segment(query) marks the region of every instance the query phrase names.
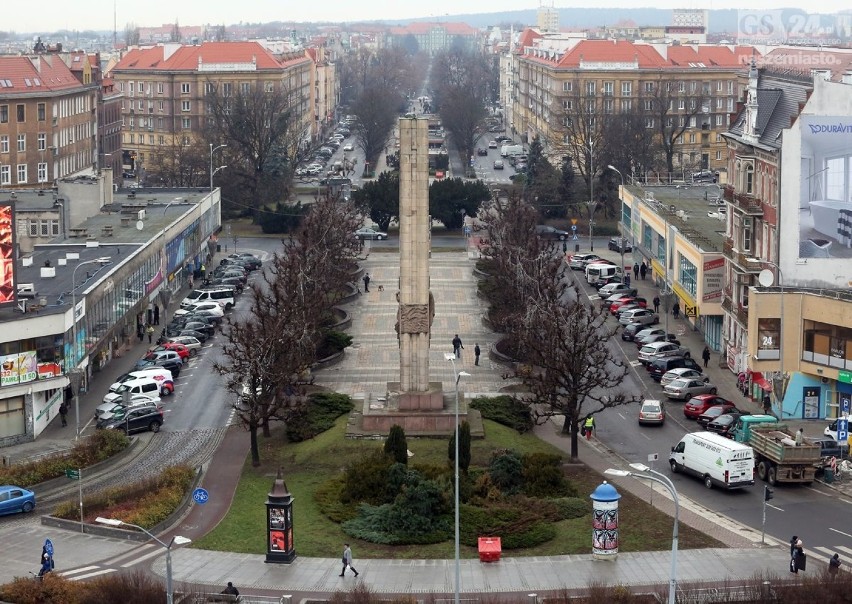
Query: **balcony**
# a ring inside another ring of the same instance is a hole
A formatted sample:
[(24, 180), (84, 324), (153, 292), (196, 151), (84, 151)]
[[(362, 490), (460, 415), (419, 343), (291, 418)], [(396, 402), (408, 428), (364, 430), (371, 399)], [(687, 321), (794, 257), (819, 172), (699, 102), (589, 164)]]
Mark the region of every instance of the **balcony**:
[(759, 216), (763, 216), (763, 206), (760, 200), (753, 196), (741, 193), (736, 193), (732, 185), (725, 185), (723, 191), (724, 199), (742, 212), (749, 215)]
[(748, 325), (748, 308), (734, 301), (728, 297), (724, 297), (722, 303), (722, 307), (724, 311), (733, 316), (738, 323), (746, 329)]
[(761, 263), (749, 261), (754, 258), (734, 248), (733, 239), (727, 238), (723, 243), (723, 256), (736, 266), (737, 272), (744, 273), (759, 273), (761, 269)]

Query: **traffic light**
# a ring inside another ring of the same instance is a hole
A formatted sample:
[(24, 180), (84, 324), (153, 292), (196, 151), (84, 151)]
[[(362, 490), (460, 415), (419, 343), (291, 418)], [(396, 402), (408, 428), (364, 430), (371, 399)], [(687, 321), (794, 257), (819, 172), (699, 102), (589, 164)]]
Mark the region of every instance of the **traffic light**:
[(768, 501), (771, 500), (774, 496), (774, 491), (767, 486), (764, 485), (764, 501)]

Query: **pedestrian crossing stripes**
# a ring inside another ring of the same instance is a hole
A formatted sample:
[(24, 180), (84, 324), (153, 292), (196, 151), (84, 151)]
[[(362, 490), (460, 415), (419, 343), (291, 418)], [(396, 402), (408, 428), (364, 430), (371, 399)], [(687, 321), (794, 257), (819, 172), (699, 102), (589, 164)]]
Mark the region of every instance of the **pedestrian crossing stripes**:
[(61, 576), (72, 581), (79, 581), (116, 572), (120, 570), (129, 568), (163, 554), (163, 549), (159, 545), (151, 544), (144, 544), (129, 551), (96, 564), (68, 570), (56, 571)]
[(71, 581), (79, 581), (116, 572), (117, 572), (117, 569), (109, 568), (102, 568), (96, 565), (58, 572), (59, 575)]

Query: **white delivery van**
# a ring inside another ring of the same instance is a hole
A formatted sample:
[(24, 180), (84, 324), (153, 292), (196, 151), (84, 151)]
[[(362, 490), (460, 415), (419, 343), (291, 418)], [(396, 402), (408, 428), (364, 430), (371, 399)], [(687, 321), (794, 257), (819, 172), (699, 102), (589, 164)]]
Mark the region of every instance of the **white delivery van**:
[(523, 145), (519, 144), (514, 145), (503, 145), (501, 148), (501, 157), (505, 158), (510, 156), (521, 155), (524, 153), (523, 149)]
[(622, 268), (609, 262), (599, 262), (597, 263), (592, 263), (586, 266), (585, 271), (586, 279), (589, 284), (594, 284), (612, 277), (621, 277), (623, 273)]
[(108, 392), (103, 399), (103, 403), (119, 403), (123, 400), (125, 392), (129, 392), (131, 397), (134, 395), (143, 394), (156, 397), (163, 391), (173, 392), (175, 386), (171, 381), (164, 383), (151, 378), (139, 378), (125, 382), (118, 388), (116, 392)]
[(222, 288), (224, 289), (193, 290), (181, 302), (180, 307), (186, 309), (193, 305), (201, 302), (212, 301), (218, 302), (224, 309), (228, 310), (232, 309), (235, 303), (234, 294), (233, 290), (229, 288)]
[(111, 385), (109, 389), (109, 393), (118, 393), (123, 385), (129, 382), (144, 379), (151, 379), (161, 384), (158, 394), (162, 396), (166, 396), (172, 394), (174, 390), (174, 384), (173, 377), (170, 371), (162, 367), (145, 369), (134, 371), (127, 374)]
[(729, 439), (721, 435), (710, 432), (696, 432), (688, 434), (676, 445), (672, 449), (669, 458), (670, 468), (673, 473), (684, 472), (701, 478), (708, 489), (715, 485), (727, 489), (741, 488), (754, 485), (754, 453), (750, 446)]

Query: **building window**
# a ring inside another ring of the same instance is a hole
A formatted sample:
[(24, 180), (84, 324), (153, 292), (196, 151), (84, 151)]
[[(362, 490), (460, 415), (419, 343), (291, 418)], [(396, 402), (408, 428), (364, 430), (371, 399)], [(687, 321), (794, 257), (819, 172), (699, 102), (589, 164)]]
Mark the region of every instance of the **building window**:
[(225, 97), (230, 97), (232, 94), (232, 84), (227, 82), (222, 84), (222, 96)]
[(46, 121), (46, 103), (38, 103), (37, 108), (37, 116), (38, 121)]
[(38, 181), (39, 183), (47, 182), (48, 178), (47, 177), (47, 163), (38, 163), (37, 169)]
[(137, 89), (139, 93), (139, 95), (143, 95), (144, 87), (144, 83), (140, 81), (137, 84)]
[(621, 102), (621, 108), (622, 112), (628, 112), (632, 110), (632, 99), (622, 99)]
[(680, 254), (678, 254), (679, 274), (679, 279), (680, 283), (683, 287), (691, 296), (695, 297), (697, 293), (697, 270), (695, 265), (690, 262), (687, 258)]
[(751, 252), (752, 229), (750, 219), (751, 221), (751, 217), (747, 217), (745, 218), (750, 221), (747, 224), (744, 220), (742, 231), (742, 252)]
[(590, 81), (586, 82), (586, 94), (589, 96), (594, 96), (596, 93), (596, 82), (594, 81)]
[(603, 105), (604, 113), (607, 114), (612, 114), (614, 111), (614, 100), (609, 98), (604, 99)]
[(653, 109), (653, 100), (647, 99), (643, 101), (643, 107), (645, 111), (652, 111)]
[(621, 83), (621, 96), (628, 97), (632, 95), (632, 82), (627, 81)]
[(17, 164), (17, 184), (23, 184), (27, 183), (27, 164)]
[(30, 237), (38, 237), (38, 227), (39, 223), (38, 220), (30, 219), (28, 222), (28, 231)]
[(148, 137), (148, 144), (152, 146), (154, 145), (155, 139), (154, 135), (149, 134)]
[(570, 99), (566, 99), (562, 102), (563, 106), (563, 110), (573, 110), (573, 101)]
[(728, 81), (727, 84), (727, 94), (731, 95), (734, 91), (734, 82), (732, 81)]
[(8, 135), (0, 135), (0, 153), (9, 153), (9, 139)]
[(210, 95), (214, 94), (216, 90), (215, 85), (211, 82), (207, 82), (205, 85), (205, 95)]
[(141, 100), (141, 98), (138, 102), (138, 109), (140, 112), (144, 111), (144, 100)]
[(191, 101), (187, 100), (185, 100), (181, 102), (181, 110), (184, 112), (189, 112), (191, 109)]
[(164, 120), (161, 116), (160, 118), (157, 118), (157, 129), (159, 130), (163, 130), (164, 126)]
[(753, 194), (754, 180), (754, 167), (750, 164), (745, 167), (744, 192), (749, 195)]
[(721, 133), (717, 133), (716, 136), (716, 140), (715, 142), (719, 143), (723, 142), (723, 138)]
[(644, 85), (644, 91), (647, 93), (653, 93), (655, 89), (654, 84), (653, 82), (645, 82)]
[(181, 94), (189, 94), (190, 92), (190, 84), (188, 83), (181, 83)]
[(8, 123), (9, 117), (9, 105), (0, 105), (0, 123)]
[(38, 136), (38, 151), (42, 151), (46, 150), (46, 134), (44, 133), (39, 133)]
[(160, 135), (158, 137), (158, 143), (161, 147), (162, 146), (165, 144), (165, 140), (164, 136)]
[(724, 115), (718, 113), (715, 117), (715, 124), (718, 128), (719, 127), (724, 125)]
[(164, 86), (162, 82), (158, 82), (157, 85), (157, 93), (159, 94), (163, 94), (164, 90)]
[(716, 154), (715, 159), (718, 161), (722, 160), (722, 151), (716, 151)]
[(135, 83), (133, 82), (129, 82), (128, 85), (129, 96), (134, 96), (135, 87)]
[(0, 185), (7, 185), (11, 184), (11, 165), (0, 165)]
[(603, 82), (602, 92), (603, 96), (613, 96), (614, 92), (614, 83), (610, 81)]
[(688, 140), (690, 144), (694, 144), (696, 141), (695, 133), (690, 133), (689, 136)]
[(564, 82), (563, 83), (562, 90), (565, 92), (571, 92), (573, 88), (572, 84), (574, 83), (570, 81), (566, 81)]
[(191, 129), (191, 120), (189, 117), (185, 117), (183, 118), (182, 119), (182, 128), (185, 129)]
[(26, 121), (25, 105), (21, 104), (16, 105), (17, 121), (18, 123), (22, 123)]
[(56, 220), (51, 220), (51, 235), (54, 236), (59, 236), (60, 232), (60, 223), (58, 219)]
[(654, 119), (652, 118), (646, 118), (646, 128), (651, 129), (655, 128), (654, 127)]
[(158, 101), (158, 110), (159, 112), (163, 112), (165, 106), (164, 101)]
[(40, 236), (44, 237), (48, 237), (50, 233), (50, 221), (43, 218), (40, 222)]
[(26, 134), (17, 134), (17, 151), (22, 152), (26, 151)]
[(240, 86), (241, 86), (241, 93), (245, 96), (249, 95), (251, 91), (251, 84), (247, 82), (243, 82)]
[(272, 82), (266, 82), (265, 85), (265, 92), (270, 93), (274, 92), (274, 83)]

